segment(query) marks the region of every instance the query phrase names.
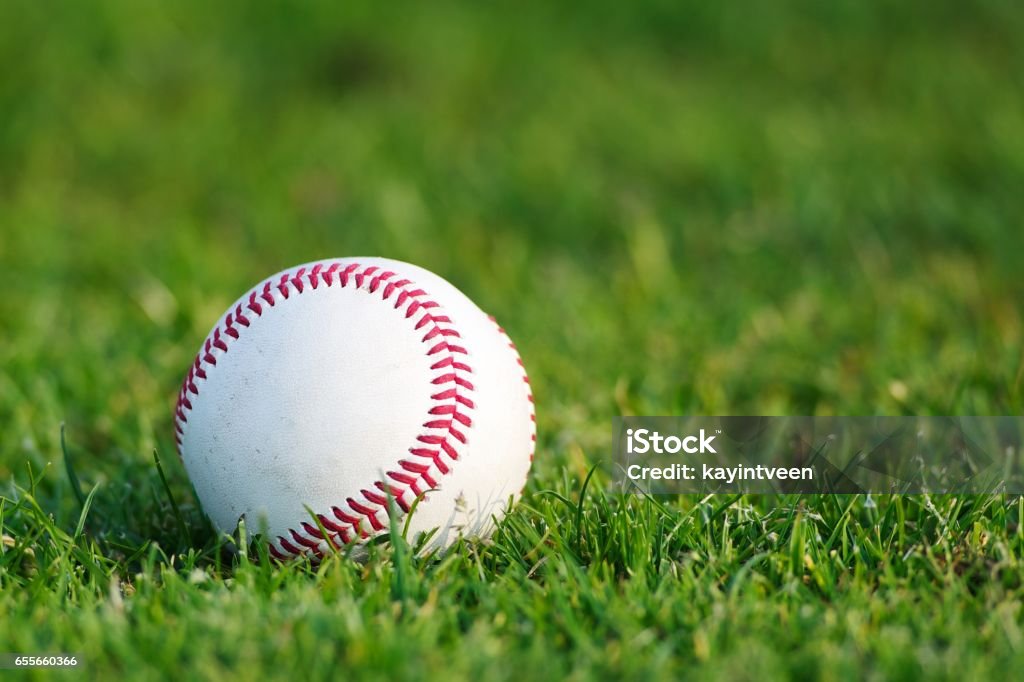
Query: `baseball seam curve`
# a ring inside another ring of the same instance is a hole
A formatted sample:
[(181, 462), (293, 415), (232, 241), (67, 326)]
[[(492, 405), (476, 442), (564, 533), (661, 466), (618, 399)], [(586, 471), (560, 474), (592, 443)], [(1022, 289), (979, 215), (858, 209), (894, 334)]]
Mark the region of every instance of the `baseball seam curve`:
[(499, 334), (512, 352), (518, 365), (521, 369), (523, 382), (525, 386), (525, 396), (528, 402), (529, 408), (529, 416), (531, 423), (531, 449), (529, 457), (529, 461), (532, 463), (535, 454), (536, 442), (536, 422), (535, 403), (531, 384), (523, 362), (520, 356), (516, 345), (507, 334), (505, 330), (498, 322), (494, 316), (488, 315), (488, 317), (495, 326)]
[(377, 266), (339, 260), (322, 262), (288, 271), (253, 288), (206, 338), (182, 382), (175, 410), (175, 437), (180, 457), (189, 414), (209, 371), (253, 322), (264, 314), (264, 310), (319, 286), (354, 287), (371, 295), (380, 294), (381, 302), (394, 300), (393, 310), (403, 309), (407, 321), (420, 313), (412, 330), (423, 333), (421, 343), (427, 346), (426, 355), (435, 358), (429, 369), (433, 372), (431, 402), (422, 432), (394, 470), (386, 471), (384, 480), (378, 480), (316, 517), (326, 532), (306, 521), (267, 542), (271, 555), (280, 560), (305, 554), (321, 560), (325, 543), (336, 548), (387, 530), (389, 494), (403, 514), (408, 513), (415, 499), (438, 487), (438, 482), (462, 455), (472, 421), (473, 400), (467, 395), (475, 389), (468, 377), (473, 372), (459, 334), (441, 306), (411, 280)]

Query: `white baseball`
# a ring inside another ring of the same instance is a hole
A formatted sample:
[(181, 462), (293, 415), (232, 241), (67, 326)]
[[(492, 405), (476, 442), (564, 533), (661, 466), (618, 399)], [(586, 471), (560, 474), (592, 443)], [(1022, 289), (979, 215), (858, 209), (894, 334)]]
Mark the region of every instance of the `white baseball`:
[(393, 513), (409, 524), (412, 536), (435, 530), (425, 548), (444, 548), (460, 537), (486, 537), (524, 487), (533, 455), (535, 433), (532, 394), (515, 347), (498, 325), (449, 282), (417, 266), (382, 258), (349, 258), (305, 264), (270, 277), (240, 298), (215, 325), (183, 381), (174, 418), (179, 452), (205, 512), (220, 531), (232, 532), (243, 517), (250, 531), (265, 531), (271, 553), (281, 560), (305, 554), (317, 559), (335, 547), (362, 542), (389, 529), (389, 496)]

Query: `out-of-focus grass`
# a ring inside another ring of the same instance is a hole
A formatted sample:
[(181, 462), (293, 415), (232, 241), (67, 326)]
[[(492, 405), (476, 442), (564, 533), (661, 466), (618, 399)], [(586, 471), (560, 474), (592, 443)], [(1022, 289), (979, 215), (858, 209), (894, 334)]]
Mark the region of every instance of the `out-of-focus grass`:
[[(372, 678), (638, 675), (949, 678), (1012, 676), (1021, 663), (1020, 508), (1009, 499), (803, 499), (618, 500), (605, 497), (597, 474), (577, 515), (582, 479), (609, 444), (610, 416), (621, 413), (901, 414), (1016, 414), (1021, 410), (1024, 105), (1024, 13), (1012, 3), (796, 3), (734, 6), (606, 2), (586, 7), (514, 6), (344, 7), (339, 4), (100, 2), (59, 8), (15, 0), (0, 7), (0, 466), (4, 547), (0, 567), (0, 650), (78, 650), (93, 672), (158, 678), (158, 668), (186, 668), (201, 676), (286, 677), (298, 670)], [(316, 573), (224, 555), (206, 527), (172, 451), (170, 413), (179, 376), (217, 314), (246, 287), (272, 271), (316, 258), (366, 253), (409, 260), (441, 273), (502, 320), (524, 354), (539, 402), (540, 447), (528, 496), (491, 547), (462, 549), (440, 562), (411, 561), (385, 548), (366, 567), (334, 561)], [(59, 440), (60, 422), (67, 422), (70, 454), (93, 507), (85, 519), (65, 474)], [(152, 463), (152, 450), (163, 452), (171, 487), (190, 526), (181, 533)]]

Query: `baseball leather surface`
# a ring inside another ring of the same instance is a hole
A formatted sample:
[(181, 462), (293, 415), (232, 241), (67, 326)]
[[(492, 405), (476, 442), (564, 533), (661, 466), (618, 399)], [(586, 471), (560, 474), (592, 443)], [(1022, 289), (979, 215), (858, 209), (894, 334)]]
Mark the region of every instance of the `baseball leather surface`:
[(205, 512), (220, 531), (232, 532), (243, 517), (251, 532), (265, 532), (272, 554), (282, 560), (303, 554), (318, 557), (331, 550), (389, 531), (389, 497), (401, 524), (409, 520), (410, 538), (437, 528), (425, 547), (441, 549), (462, 536), (485, 538), (523, 488), (532, 460), (535, 435), (532, 395), (515, 347), (496, 323), (450, 283), (418, 266), (381, 258), (350, 258), (309, 263), (266, 279), (232, 305), (210, 333), (183, 382), (174, 418), (179, 451)]

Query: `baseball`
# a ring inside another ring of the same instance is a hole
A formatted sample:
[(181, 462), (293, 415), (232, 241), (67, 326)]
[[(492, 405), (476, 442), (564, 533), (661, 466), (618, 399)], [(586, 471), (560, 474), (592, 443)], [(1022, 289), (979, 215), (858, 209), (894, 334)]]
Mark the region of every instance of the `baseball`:
[(445, 548), (461, 537), (486, 538), (525, 485), (533, 455), (535, 432), (533, 401), (525, 371), (513, 344), (498, 324), (449, 282), (418, 266), (382, 258), (346, 258), (305, 264), (274, 275), (239, 298), (213, 327), (183, 381), (174, 414), (178, 450), (204, 510), (219, 531), (232, 532), (242, 518), (251, 532), (263, 532), (273, 556), (282, 560), (305, 555), (313, 559), (388, 531), (393, 516), (409, 526), (409, 539), (425, 538), (424, 549)]

